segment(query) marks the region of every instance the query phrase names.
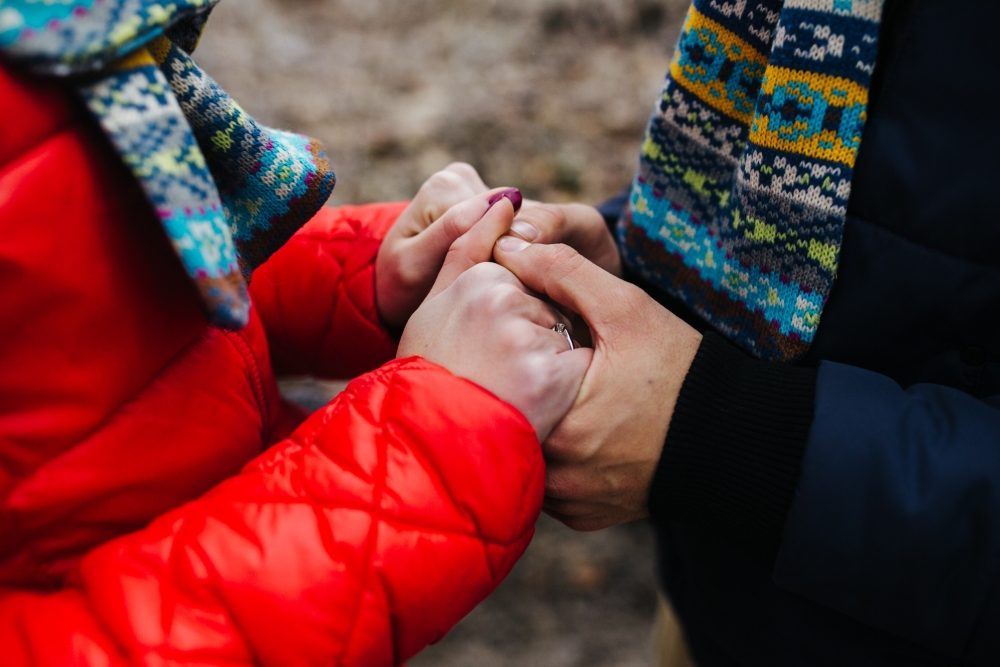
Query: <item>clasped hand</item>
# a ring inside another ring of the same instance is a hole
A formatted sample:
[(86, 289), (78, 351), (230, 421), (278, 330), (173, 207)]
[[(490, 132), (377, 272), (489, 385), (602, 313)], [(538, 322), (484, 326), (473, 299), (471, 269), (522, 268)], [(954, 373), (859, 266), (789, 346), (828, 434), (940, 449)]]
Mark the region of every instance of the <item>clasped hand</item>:
[(390, 230), (377, 257), (376, 296), (380, 316), (391, 329), (407, 324), (399, 345), (399, 356), (419, 355), (479, 384), (518, 409), (528, 420), (543, 441), (573, 403), (592, 353), (584, 348), (570, 355), (565, 336), (551, 330), (557, 322), (568, 324), (565, 316), (533, 295), (510, 272), (491, 262), (496, 239), (512, 230), (538, 242), (568, 241), (606, 264), (610, 270), (619, 270), (618, 253), (599, 213), (587, 206), (549, 206), (530, 203), (518, 212), (507, 197), (490, 207), (490, 202), (504, 193), (503, 189), (488, 190), (471, 166), (455, 163), (430, 178)]
[[(516, 217), (514, 207), (505, 198), (490, 208), (489, 199), (499, 191), (488, 191), (475, 175), (474, 195), (432, 220), (410, 226), (417, 233), (396, 235), (396, 253), (427, 266), (409, 272), (410, 291), (394, 301), (404, 320), (412, 312), (400, 343), (399, 356), (419, 355), (473, 381), (518, 409), (534, 428), (543, 445), (547, 463), (545, 510), (575, 530), (594, 530), (646, 516), (649, 491), (681, 387), (700, 344), (702, 336), (639, 289), (621, 280), (618, 253), (600, 215), (588, 207), (529, 206)], [(550, 329), (558, 322), (571, 326), (567, 314), (581, 317), (593, 347), (570, 351), (564, 337)], [(400, 240), (413, 246), (422, 243), (436, 247), (431, 256), (400, 252)], [(469, 184), (466, 166), (457, 166), (463, 174), (462, 188)], [(441, 267), (435, 279), (427, 269)]]
[[(509, 200), (503, 199), (485, 214), (468, 232), (452, 245), (441, 271), (425, 302), (410, 319), (400, 342), (399, 356), (418, 355), (443, 366), (458, 376), (469, 379), (517, 408), (533, 426), (540, 440), (544, 440), (572, 405), (592, 356), (590, 349), (570, 350), (565, 337), (552, 329), (556, 323), (568, 323), (560, 312), (536, 297), (508, 270), (490, 261), (496, 240), (509, 229), (515, 213)], [(448, 215), (480, 212), (487, 204), (481, 196), (458, 206)]]

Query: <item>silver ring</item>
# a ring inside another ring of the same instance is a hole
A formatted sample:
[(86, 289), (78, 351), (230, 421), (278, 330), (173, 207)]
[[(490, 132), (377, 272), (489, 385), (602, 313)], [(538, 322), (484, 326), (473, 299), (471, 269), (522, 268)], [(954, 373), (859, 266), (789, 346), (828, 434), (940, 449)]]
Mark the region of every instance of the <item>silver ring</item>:
[(555, 332), (560, 334), (564, 336), (569, 345), (571, 351), (575, 349), (575, 345), (573, 341), (572, 337), (568, 329), (564, 323), (558, 323), (551, 328)]

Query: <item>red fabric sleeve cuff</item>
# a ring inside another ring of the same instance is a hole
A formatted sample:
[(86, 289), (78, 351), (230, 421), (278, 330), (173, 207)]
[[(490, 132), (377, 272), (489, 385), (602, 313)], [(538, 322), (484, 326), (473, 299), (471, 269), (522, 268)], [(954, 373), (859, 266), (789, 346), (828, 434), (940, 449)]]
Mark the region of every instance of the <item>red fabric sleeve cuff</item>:
[(408, 203), (397, 203), (324, 209), (253, 275), (251, 294), (267, 330), (275, 371), (282, 374), (305, 374), (334, 378), (351, 378), (378, 367), (395, 356), (397, 343), (380, 321), (376, 304), (375, 265), (381, 241)]

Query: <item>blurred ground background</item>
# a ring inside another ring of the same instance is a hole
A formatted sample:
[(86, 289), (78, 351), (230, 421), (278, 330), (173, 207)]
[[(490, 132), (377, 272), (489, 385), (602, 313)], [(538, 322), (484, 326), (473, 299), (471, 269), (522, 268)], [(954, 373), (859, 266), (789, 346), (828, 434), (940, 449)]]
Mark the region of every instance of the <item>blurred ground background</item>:
[[(264, 122), (323, 140), (339, 178), (332, 205), (408, 199), (430, 174), (457, 159), (473, 163), (489, 186), (514, 185), (535, 199), (597, 203), (626, 187), (632, 176), (643, 129), (658, 92), (688, 1), (684, 0), (236, 0), (219, 5), (196, 58), (252, 115)], [(412, 661), (411, 667), (634, 667), (651, 664), (650, 638), (656, 601), (652, 534), (642, 523), (591, 534), (576, 534), (543, 516), (534, 542), (507, 581), (442, 642)], [(312, 409), (323, 405), (340, 385), (301, 379), (282, 383), (287, 396)]]

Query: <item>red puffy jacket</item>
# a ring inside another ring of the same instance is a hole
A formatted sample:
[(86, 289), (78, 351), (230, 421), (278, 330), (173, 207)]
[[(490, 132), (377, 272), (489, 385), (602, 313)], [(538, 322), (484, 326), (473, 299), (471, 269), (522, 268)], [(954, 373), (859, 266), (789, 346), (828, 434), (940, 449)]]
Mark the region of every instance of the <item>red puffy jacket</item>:
[[(374, 259), (381, 239), (403, 205), (326, 209), (253, 275), (251, 324), (237, 334), (207, 326), (194, 290), (137, 185), (83, 110), (61, 86), (22, 78), (0, 67), (0, 661), (5, 665), (319, 665), (397, 665), (442, 635), (500, 582), (529, 543), (543, 494), (543, 463), (534, 430), (518, 411), (489, 393), (420, 358), (391, 361), (396, 345), (379, 324), (374, 303)], [(308, 420), (280, 400), (272, 370), (358, 378), (336, 400)]]

